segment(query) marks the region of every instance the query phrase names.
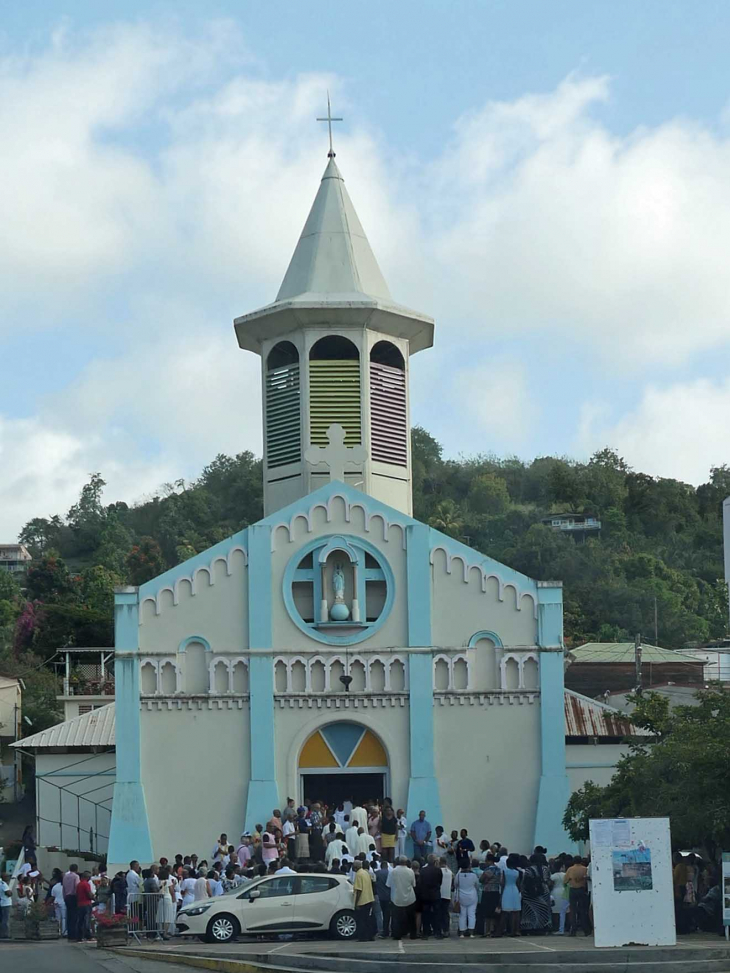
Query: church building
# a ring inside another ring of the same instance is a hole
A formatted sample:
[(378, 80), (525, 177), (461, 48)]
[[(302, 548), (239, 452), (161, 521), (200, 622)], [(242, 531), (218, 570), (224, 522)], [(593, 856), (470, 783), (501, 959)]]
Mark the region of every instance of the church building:
[(412, 518), (409, 379), (412, 357), (433, 346), (434, 320), (393, 301), (332, 154), (275, 302), (234, 320), (238, 345), (262, 360), (264, 518), (140, 587), (118, 589), (115, 606), (116, 766), (108, 856), (110, 866), (194, 851), (206, 858), (222, 830), (234, 839), (292, 799), (390, 798), (413, 820), (423, 808), (429, 821), (529, 853), (537, 842), (556, 853), (570, 846), (560, 822), (570, 793), (566, 769), (561, 582), (534, 580)]

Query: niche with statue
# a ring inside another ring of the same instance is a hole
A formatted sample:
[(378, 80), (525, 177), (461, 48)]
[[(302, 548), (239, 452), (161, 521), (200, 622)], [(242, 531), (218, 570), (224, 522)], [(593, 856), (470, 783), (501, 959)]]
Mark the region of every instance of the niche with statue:
[(295, 557), (288, 567), (285, 579), (285, 601), (296, 624), (317, 640), (343, 644), (361, 640), (369, 635), (373, 626), (379, 626), (390, 609), (393, 586), (392, 572), (383, 558), (368, 542), (339, 535), (328, 538), (321, 538)]

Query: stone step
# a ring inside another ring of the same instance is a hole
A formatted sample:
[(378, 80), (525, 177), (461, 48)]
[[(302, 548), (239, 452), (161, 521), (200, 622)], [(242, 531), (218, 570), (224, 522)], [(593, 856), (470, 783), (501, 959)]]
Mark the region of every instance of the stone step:
[[(379, 950), (357, 951), (344, 947), (336, 953), (325, 951), (274, 953), (250, 951), (232, 952), (213, 945), (164, 952), (174, 962), (200, 968), (250, 972), (257, 969), (265, 973), (395, 973), (406, 973), (415, 966), (414, 973), (456, 973), (465, 967), (472, 973), (518, 973), (522, 970), (538, 973), (565, 973), (566, 966), (582, 973), (730, 973), (730, 947), (639, 947), (601, 950), (591, 949), (557, 949), (553, 951), (467, 952), (436, 943), (431, 947), (406, 953)], [(162, 949), (134, 948), (135, 955), (159, 959)], [(133, 951), (127, 947), (124, 952), (128, 955)]]

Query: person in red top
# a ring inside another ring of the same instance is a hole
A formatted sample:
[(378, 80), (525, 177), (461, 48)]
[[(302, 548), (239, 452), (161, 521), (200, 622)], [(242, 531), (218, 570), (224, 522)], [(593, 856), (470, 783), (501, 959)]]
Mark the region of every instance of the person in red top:
[(90, 873), (87, 871), (82, 874), (76, 890), (77, 902), (77, 917), (76, 940), (80, 942), (91, 939), (90, 920), (94, 896), (90, 881)]

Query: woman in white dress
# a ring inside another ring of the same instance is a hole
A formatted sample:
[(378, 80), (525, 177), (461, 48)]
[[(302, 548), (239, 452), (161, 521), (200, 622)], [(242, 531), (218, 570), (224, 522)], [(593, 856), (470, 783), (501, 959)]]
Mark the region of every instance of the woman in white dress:
[(182, 895), (182, 908), (192, 905), (195, 900), (195, 893), (196, 879), (192, 877), (187, 869), (184, 869), (182, 874), (183, 876), (182, 882), (180, 883), (179, 890)]
[(176, 934), (176, 914), (175, 881), (172, 877), (169, 867), (165, 866), (160, 871), (159, 877), (160, 883), (160, 893), (157, 912), (157, 923), (163, 939), (168, 939)]

